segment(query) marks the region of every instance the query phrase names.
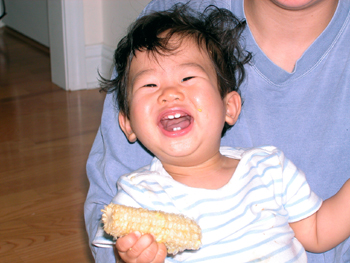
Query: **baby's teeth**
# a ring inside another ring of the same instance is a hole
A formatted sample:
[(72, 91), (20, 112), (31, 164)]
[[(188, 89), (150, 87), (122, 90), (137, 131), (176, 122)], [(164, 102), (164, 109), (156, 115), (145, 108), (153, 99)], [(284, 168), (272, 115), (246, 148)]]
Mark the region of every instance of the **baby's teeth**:
[(173, 128), (173, 131), (177, 131), (181, 130), (181, 127), (177, 127)]
[(166, 118), (170, 119), (179, 118), (182, 116), (180, 115), (182, 114), (178, 113), (174, 115), (168, 115), (168, 117)]

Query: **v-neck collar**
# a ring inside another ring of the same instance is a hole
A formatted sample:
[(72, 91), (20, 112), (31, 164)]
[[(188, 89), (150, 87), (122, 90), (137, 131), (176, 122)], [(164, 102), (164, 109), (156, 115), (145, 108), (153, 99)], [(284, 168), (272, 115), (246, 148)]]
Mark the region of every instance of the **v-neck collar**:
[[(275, 64), (265, 55), (255, 41), (248, 25), (243, 35), (246, 42), (246, 49), (253, 53), (253, 69), (263, 78), (268, 82), (277, 86), (284, 86), (293, 81), (302, 77), (315, 68), (327, 55), (330, 52), (349, 22), (350, 16), (349, 10), (350, 4), (345, 1), (340, 0), (334, 15), (330, 22), (326, 28), (297, 61), (294, 69), (291, 73), (286, 71)], [(244, 12), (243, 1), (242, 2), (243, 13)]]

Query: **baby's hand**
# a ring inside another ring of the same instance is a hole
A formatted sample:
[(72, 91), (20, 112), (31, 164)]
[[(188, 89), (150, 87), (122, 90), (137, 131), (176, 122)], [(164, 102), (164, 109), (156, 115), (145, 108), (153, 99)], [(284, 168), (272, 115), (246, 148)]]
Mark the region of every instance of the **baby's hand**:
[(167, 250), (164, 244), (160, 243), (157, 243), (153, 235), (148, 234), (142, 235), (138, 232), (134, 232), (123, 237), (117, 239), (116, 246), (118, 252), (121, 258), (124, 262), (131, 263), (144, 263), (148, 262), (153, 263), (159, 263), (164, 262), (167, 254)]

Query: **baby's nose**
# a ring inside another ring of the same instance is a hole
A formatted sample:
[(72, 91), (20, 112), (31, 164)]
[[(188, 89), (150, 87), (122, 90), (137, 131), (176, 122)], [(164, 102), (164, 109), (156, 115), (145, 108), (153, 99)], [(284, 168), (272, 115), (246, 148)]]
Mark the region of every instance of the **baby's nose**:
[(177, 100), (182, 101), (184, 97), (184, 95), (180, 89), (175, 87), (169, 87), (164, 89), (163, 88), (162, 92), (159, 97), (158, 102), (161, 103), (172, 102)]

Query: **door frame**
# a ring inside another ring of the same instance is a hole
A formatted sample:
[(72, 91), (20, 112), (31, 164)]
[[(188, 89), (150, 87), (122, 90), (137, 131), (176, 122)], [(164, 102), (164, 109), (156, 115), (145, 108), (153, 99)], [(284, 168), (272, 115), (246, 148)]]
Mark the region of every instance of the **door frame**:
[(66, 90), (74, 90), (87, 89), (85, 58), (85, 45), (84, 22), (84, 9), (83, 0), (48, 0), (49, 35), (50, 43), (50, 50), (51, 72), (52, 82)]

